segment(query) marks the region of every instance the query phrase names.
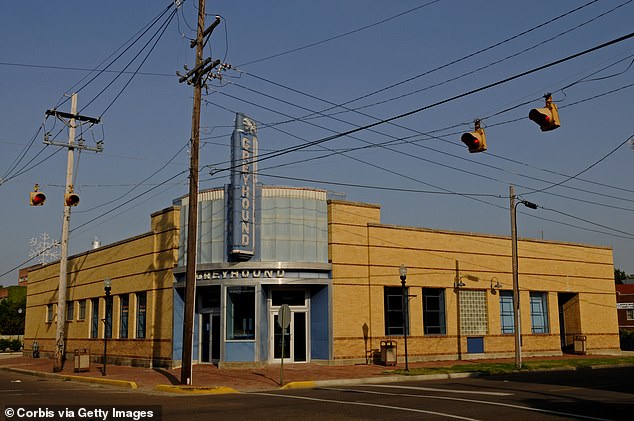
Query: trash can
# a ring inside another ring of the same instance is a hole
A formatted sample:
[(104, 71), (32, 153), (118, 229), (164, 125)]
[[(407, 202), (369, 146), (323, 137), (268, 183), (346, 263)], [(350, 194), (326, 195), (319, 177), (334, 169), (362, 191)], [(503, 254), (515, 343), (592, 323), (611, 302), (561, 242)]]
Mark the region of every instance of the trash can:
[(574, 353), (579, 354), (585, 355), (586, 353), (586, 343), (587, 337), (584, 335), (575, 335), (574, 338), (574, 343), (573, 345), (574, 349)]
[(381, 363), (384, 365), (397, 365), (397, 341), (381, 341), (380, 345), (381, 359)]
[(90, 355), (87, 349), (78, 350), (80, 349), (74, 349), (74, 371), (76, 372), (89, 371), (90, 367)]

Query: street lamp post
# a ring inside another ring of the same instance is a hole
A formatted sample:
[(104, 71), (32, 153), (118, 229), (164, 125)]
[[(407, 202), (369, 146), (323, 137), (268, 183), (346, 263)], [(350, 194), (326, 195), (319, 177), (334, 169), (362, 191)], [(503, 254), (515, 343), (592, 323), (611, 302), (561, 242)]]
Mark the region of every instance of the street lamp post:
[(521, 346), (521, 331), (519, 293), (518, 266), (517, 235), (517, 228), (516, 219), (517, 205), (521, 203), (525, 206), (532, 209), (537, 209), (538, 206), (534, 203), (525, 200), (521, 200), (516, 203), (515, 198), (514, 186), (510, 185), (510, 192), (511, 225), (512, 237), (512, 258), (513, 280), (513, 295), (514, 317), (515, 351), (515, 364), (517, 369), (521, 369), (522, 365)]
[(108, 330), (108, 317), (110, 308), (109, 307), (110, 296), (111, 294), (112, 280), (109, 278), (104, 278), (105, 303), (105, 307), (104, 330), (104, 350), (103, 361), (102, 376), (106, 376), (107, 354)]
[(400, 278), (402, 287), (402, 306), (403, 328), (404, 345), (405, 357), (405, 370), (409, 372), (408, 361), (407, 334), (408, 308), (408, 303), (409, 299), (406, 286), (406, 282), (407, 268), (403, 263), (399, 269)]

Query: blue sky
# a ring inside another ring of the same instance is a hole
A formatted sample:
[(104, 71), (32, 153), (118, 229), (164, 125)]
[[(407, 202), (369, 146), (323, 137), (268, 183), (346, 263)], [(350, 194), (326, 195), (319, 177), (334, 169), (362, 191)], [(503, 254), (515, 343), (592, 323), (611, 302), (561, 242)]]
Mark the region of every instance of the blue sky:
[[(503, 235), (510, 235), (509, 185), (514, 184), (518, 195), (541, 206), (536, 210), (518, 207), (519, 236), (613, 247), (616, 267), (634, 274), (634, 181), (631, 176), (633, 152), (628, 140), (634, 133), (632, 98), (634, 94), (634, 37), (503, 84), (498, 82), (631, 33), (634, 7), (633, 1), (537, 1), (530, 2), (441, 0), (437, 1), (377, 1), (263, 2), (207, 1), (208, 24), (217, 13), (222, 19), (204, 53), (235, 67), (222, 73), (222, 80), (209, 80), (202, 108), (200, 163), (201, 190), (228, 182), (229, 138), (236, 110), (259, 121), (260, 152), (281, 150), (424, 108), (424, 111), (260, 163), (260, 181), (269, 184), (323, 187), (350, 200), (381, 204), (383, 223)], [(82, 152), (76, 165), (75, 188), (82, 200), (71, 216), (70, 254), (89, 249), (95, 236), (106, 245), (149, 230), (150, 214), (171, 205), (173, 199), (187, 193), (188, 143), (191, 127), (192, 89), (175, 76), (195, 59), (188, 43), (194, 35), (197, 1), (185, 1), (161, 34), (158, 26), (151, 27), (138, 43), (123, 51), (134, 36), (168, 7), (169, 1), (68, 2), (7, 2), (0, 17), (0, 195), (1, 207), (0, 284), (16, 284), (18, 266), (29, 259), (30, 239), (47, 235), (60, 238), (67, 151), (43, 144), (45, 131), (56, 141), (67, 141), (61, 122), (44, 116), (47, 109), (71, 110), (64, 95), (77, 90), (80, 114), (102, 118), (101, 125), (78, 131), (88, 145), (104, 140), (104, 153)], [(561, 128), (543, 133), (527, 118), (529, 109), (542, 106), (544, 93), (551, 92), (560, 112)], [(487, 134), (488, 152), (470, 155), (459, 138), (480, 117)], [(47, 195), (45, 207), (28, 207), (28, 194), (36, 182)], [(121, 57), (101, 74), (88, 70), (100, 68), (121, 53)], [(446, 100), (489, 85), (495, 86), (451, 101)]]

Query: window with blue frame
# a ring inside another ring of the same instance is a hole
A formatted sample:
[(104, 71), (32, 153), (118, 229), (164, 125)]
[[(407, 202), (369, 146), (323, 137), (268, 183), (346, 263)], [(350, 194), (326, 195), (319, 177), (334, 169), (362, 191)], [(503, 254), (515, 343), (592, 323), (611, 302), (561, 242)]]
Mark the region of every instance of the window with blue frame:
[(500, 315), (501, 334), (514, 334), (514, 316), (513, 291), (502, 291), (502, 289), (499, 293)]
[(99, 298), (91, 298), (91, 332), (90, 337), (94, 339), (98, 337), (99, 321)]
[(548, 315), (547, 296), (546, 292), (531, 292), (530, 295), (531, 321), (531, 327), (532, 333), (549, 333)]
[[(384, 287), (384, 299), (385, 335), (390, 336), (403, 335), (404, 331), (403, 322), (404, 321), (403, 314), (403, 291), (402, 287)], [(409, 335), (409, 323), (407, 323), (407, 332)], [(408, 290), (406, 287), (406, 294), (408, 294)]]
[(147, 298), (147, 294), (145, 291), (136, 294), (137, 305), (136, 324), (136, 339), (145, 339), (146, 335), (146, 314)]
[(424, 334), (427, 335), (442, 335), (446, 334), (445, 299), (445, 289), (429, 288), (423, 288), (423, 312)]
[(111, 295), (106, 298), (105, 303), (105, 321), (104, 334), (106, 338), (112, 338), (112, 331), (113, 319), (112, 315), (113, 309), (113, 298)]
[(227, 340), (255, 340), (255, 287), (245, 286), (227, 287), (226, 320), (226, 336)]
[(120, 296), (120, 317), (119, 334), (119, 338), (128, 338), (128, 327), (129, 305), (129, 294), (125, 294)]

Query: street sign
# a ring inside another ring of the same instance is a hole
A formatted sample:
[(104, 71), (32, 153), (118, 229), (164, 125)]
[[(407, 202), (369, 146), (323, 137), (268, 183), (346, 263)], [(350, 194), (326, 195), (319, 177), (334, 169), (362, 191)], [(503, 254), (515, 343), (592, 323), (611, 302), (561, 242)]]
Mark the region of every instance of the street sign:
[(285, 341), (286, 329), (290, 326), (291, 313), (290, 308), (288, 304), (283, 304), (278, 311), (278, 323), (282, 329), (281, 346), (281, 354), (280, 377), (280, 386), (283, 386), (284, 382), (283, 377), (283, 367), (284, 361)]
[(617, 303), (617, 309), (634, 310), (634, 302), (620, 302), (622, 303)]
[(284, 329), (288, 328), (290, 324), (291, 314), (290, 308), (288, 304), (283, 304), (278, 311), (278, 323), (282, 329)]

